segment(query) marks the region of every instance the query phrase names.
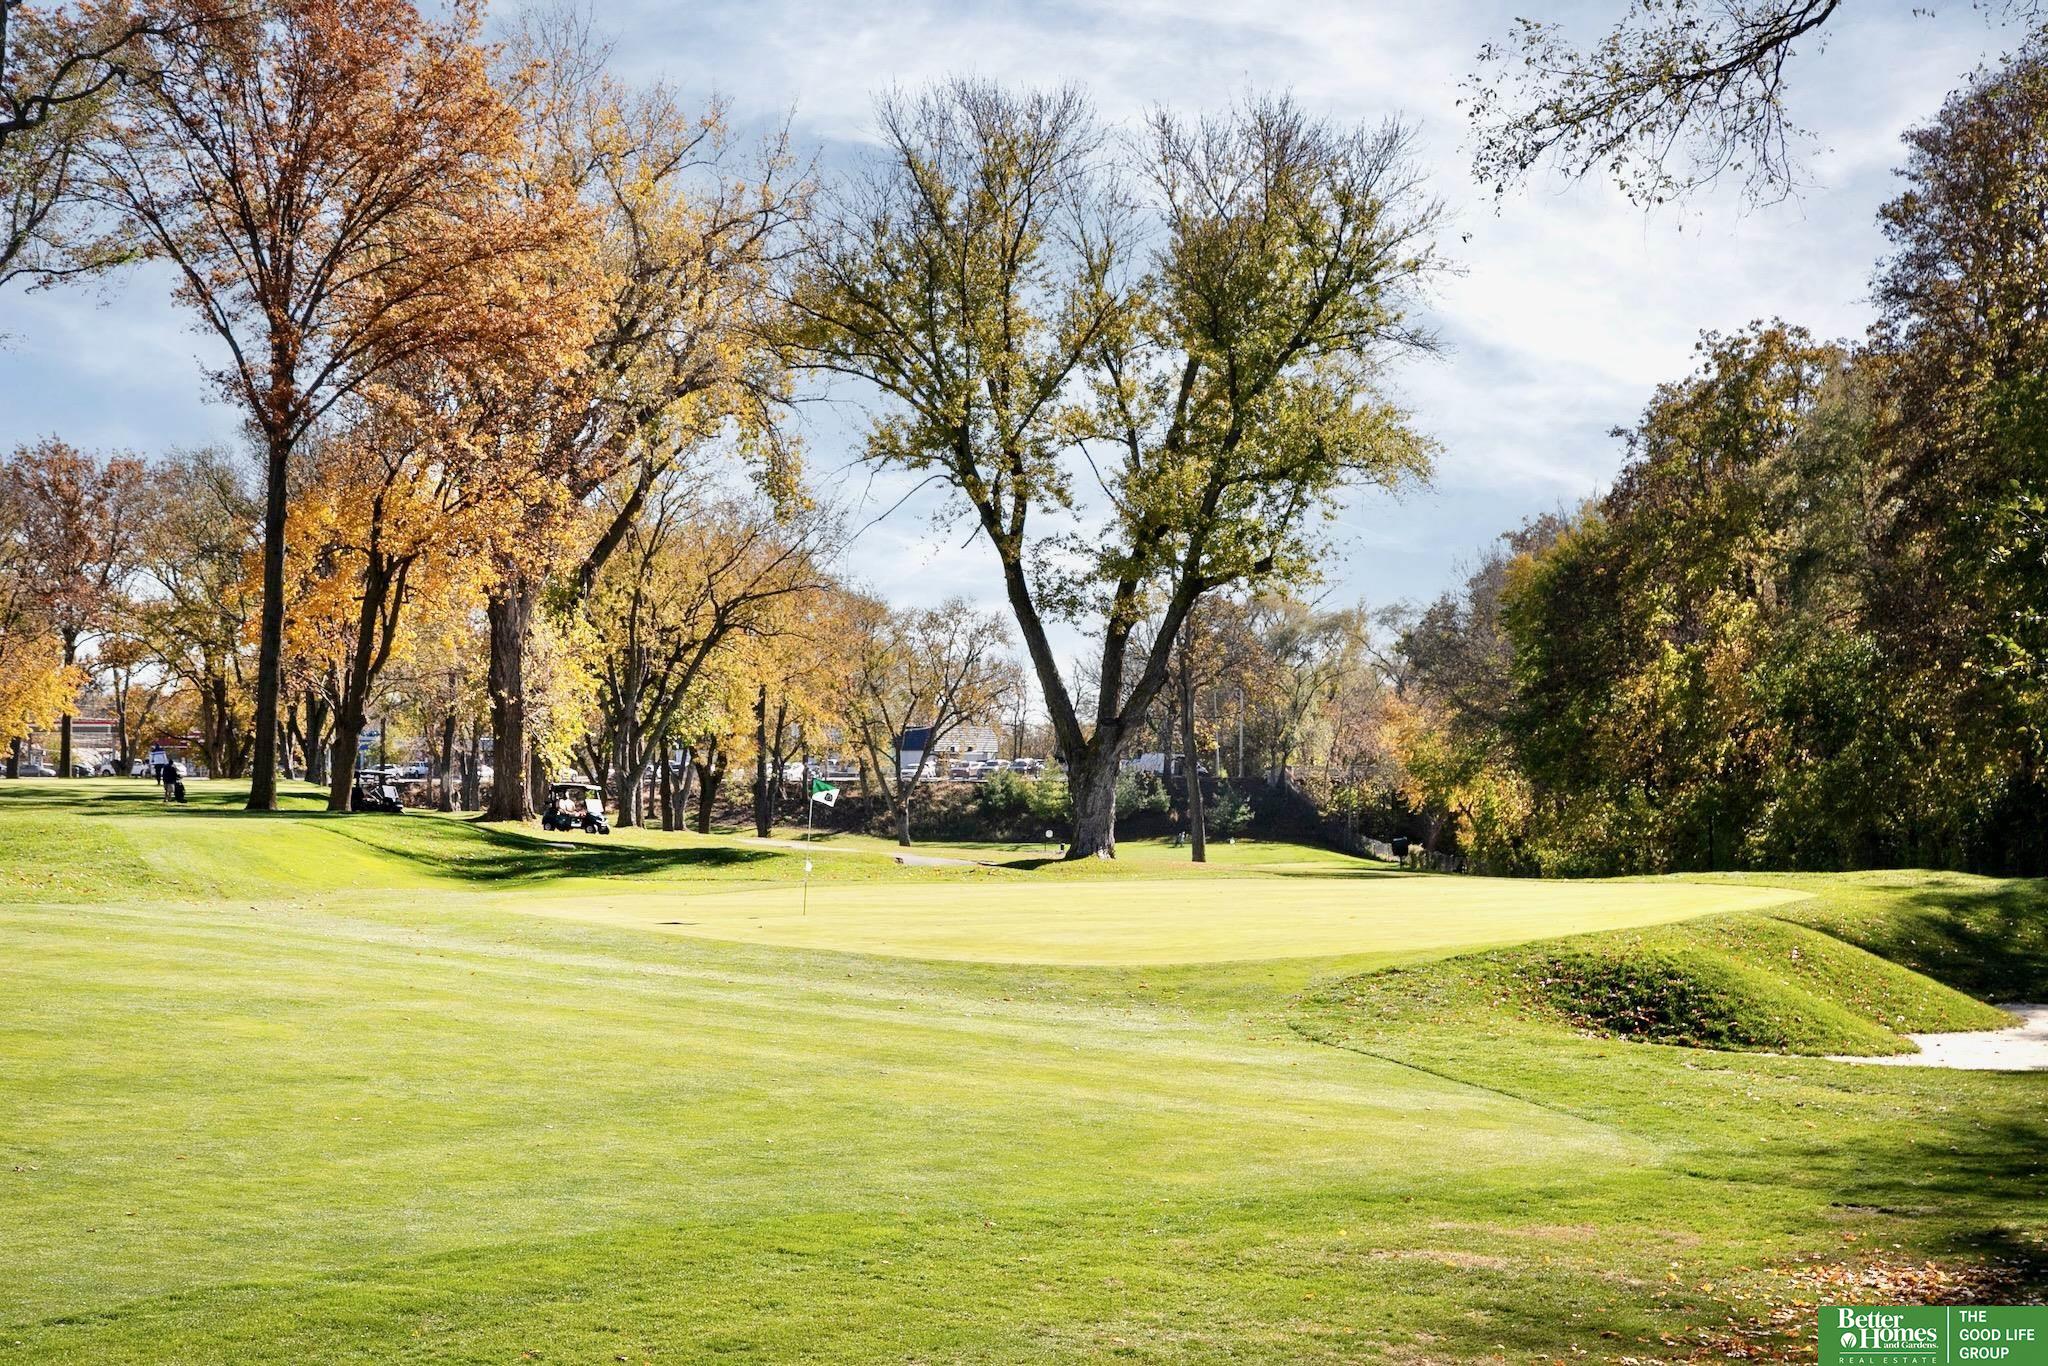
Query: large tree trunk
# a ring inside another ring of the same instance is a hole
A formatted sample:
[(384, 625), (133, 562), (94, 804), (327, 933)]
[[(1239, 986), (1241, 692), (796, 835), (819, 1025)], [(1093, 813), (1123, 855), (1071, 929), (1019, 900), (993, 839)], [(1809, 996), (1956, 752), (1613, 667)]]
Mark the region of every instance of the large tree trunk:
[(492, 715), (494, 776), (487, 820), (523, 821), (532, 816), (526, 770), (527, 745), (523, 655), (535, 590), (522, 578), (514, 576), (500, 585), (486, 600), (491, 643), (488, 679)]
[(331, 747), (330, 777), (327, 810), (334, 812), (348, 812), (351, 808), (357, 752), (364, 723), (360, 721), (351, 726), (345, 719), (337, 722)]
[(289, 446), (281, 433), (266, 434), (266, 488), (257, 688), (253, 729), (254, 747), (247, 809), (257, 812), (277, 809), (276, 740), (281, 673), (287, 509), (287, 470)]
[(452, 783), (458, 722), (455, 714), (452, 710), (444, 717), (442, 741), (439, 754), (439, 796), (437, 807), (441, 812), (451, 812), (455, 809)]
[(785, 807), (787, 800), (786, 784), (787, 752), (787, 696), (777, 704), (775, 720), (770, 733), (772, 738), (771, 761), (771, 824), (773, 814)]
[(5, 776), (9, 779), (18, 779), (23, 748), (23, 739), (17, 736), (11, 739), (5, 767)]
[(694, 747), (685, 747), (680, 762), (680, 785), (676, 797), (676, 820), (673, 829), (680, 831), (686, 827), (696, 775), (694, 760)]
[[(388, 594), (399, 590), (373, 553), (363, 577), (354, 648), (342, 686), (335, 719), (336, 731), (327, 810), (342, 813), (350, 810), (360, 738), (367, 726), (367, 709), (379, 660), (378, 641), (379, 625)], [(389, 716), (379, 722), (379, 766), (388, 762)]]
[(713, 809), (718, 789), (725, 775), (728, 761), (724, 752), (714, 743), (705, 760), (695, 762), (699, 783), (699, 797), (696, 826), (698, 834), (711, 834)]
[[(68, 779), (73, 778), (73, 716), (68, 705), (59, 720), (59, 762), (57, 766), (59, 778)], [(67, 631), (64, 636), (63, 664), (68, 668), (76, 663), (76, 636)]]
[(1068, 779), (1074, 813), (1075, 831), (1068, 858), (1115, 857), (1115, 800), (1117, 768), (1115, 747), (1091, 745), (1079, 755), (1069, 756)]
[[(1173, 775), (1177, 734), (1178, 709), (1177, 699), (1168, 703), (1164, 710), (1162, 730), (1160, 736), (1160, 750), (1162, 761), (1160, 781), (1168, 803), (1169, 816), (1173, 815), (1176, 805), (1173, 794)], [(1179, 806), (1185, 810), (1185, 801)]]
[(759, 685), (755, 707), (756, 731), (756, 771), (754, 795), (754, 820), (757, 838), (768, 838), (772, 828), (772, 799), (769, 787), (769, 759), (767, 725), (767, 688), (765, 683)]
[(1206, 839), (1204, 798), (1197, 759), (1197, 740), (1194, 721), (1195, 695), (1192, 674), (1183, 667), (1180, 678), (1180, 710), (1182, 729), (1182, 753), (1183, 773), (1187, 791), (1188, 826), (1192, 843), (1192, 862), (1206, 863)]
[(116, 675), (112, 690), (117, 725), (113, 766), (115, 776), (126, 776), (130, 769), (128, 735), (129, 726), (128, 703), (129, 689)]
[(672, 765), (668, 737), (664, 735), (658, 739), (656, 749), (658, 769), (658, 779), (657, 788), (659, 797), (660, 827), (664, 832), (673, 832), (678, 828), (676, 804), (677, 795), (674, 770)]
[(202, 746), (209, 771), (215, 775), (236, 776), (230, 756), (234, 745), (232, 720), (225, 701), (226, 681), (216, 672), (209, 675), (202, 698), (201, 719)]
[(330, 772), (327, 757), (327, 737), (331, 707), (325, 699), (309, 694), (304, 703), (306, 718), (304, 739), (304, 748), (307, 758), (307, 777), (310, 782), (325, 785)]
[(639, 698), (635, 692), (629, 707), (622, 708), (611, 738), (608, 775), (592, 774), (593, 778), (611, 777), (614, 786), (618, 825), (622, 827), (641, 826), (644, 822), (641, 794), (644, 762), (642, 737), (638, 734)]
[(643, 794), (642, 769), (640, 765), (629, 762), (621, 765), (616, 778), (616, 785), (619, 795), (618, 825), (638, 827), (645, 823), (645, 811), (642, 798)]
[(467, 811), (476, 810), (480, 807), (481, 791), (481, 749), (482, 729), (480, 724), (472, 722), (469, 744), (465, 759), (462, 786), (462, 810)]

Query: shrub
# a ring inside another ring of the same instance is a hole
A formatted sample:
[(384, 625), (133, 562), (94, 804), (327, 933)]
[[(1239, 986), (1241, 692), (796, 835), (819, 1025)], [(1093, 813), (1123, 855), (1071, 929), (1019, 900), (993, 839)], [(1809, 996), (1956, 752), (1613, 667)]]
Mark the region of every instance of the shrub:
[(1070, 821), (1072, 816), (1071, 795), (1064, 774), (1056, 771), (1050, 771), (1027, 785), (1028, 789), (1027, 810), (1034, 823), (1058, 826)]
[(1169, 808), (1169, 802), (1163, 781), (1158, 776), (1143, 772), (1127, 771), (1118, 775), (1115, 798), (1115, 813), (1118, 820), (1128, 820), (1146, 813), (1165, 813)]
[(1243, 794), (1233, 787), (1221, 792), (1215, 805), (1208, 815), (1209, 828), (1220, 836), (1233, 837), (1244, 833), (1254, 817), (1251, 804)]
[(999, 770), (979, 784), (975, 796), (975, 805), (983, 816), (992, 822), (1007, 824), (1027, 815), (1031, 810), (1034, 784), (1009, 770)]

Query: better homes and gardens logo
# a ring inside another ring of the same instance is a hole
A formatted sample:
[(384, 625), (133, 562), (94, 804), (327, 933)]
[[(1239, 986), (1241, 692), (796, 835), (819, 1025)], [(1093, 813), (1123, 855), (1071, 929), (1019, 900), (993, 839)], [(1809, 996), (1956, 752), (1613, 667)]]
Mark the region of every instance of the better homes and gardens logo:
[(1819, 1347), (1822, 1366), (1947, 1366), (1951, 1363), (1999, 1363), (2003, 1366), (2048, 1365), (2048, 1307), (1968, 1307), (1829, 1306), (1819, 1314)]

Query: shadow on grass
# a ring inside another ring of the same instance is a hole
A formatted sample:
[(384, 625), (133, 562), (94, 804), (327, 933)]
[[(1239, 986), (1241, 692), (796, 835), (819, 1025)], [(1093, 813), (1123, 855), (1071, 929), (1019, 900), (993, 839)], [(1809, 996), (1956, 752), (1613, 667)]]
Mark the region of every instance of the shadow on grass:
[(18, 789), (0, 784), (0, 813), (39, 813), (90, 818), (158, 816), (167, 822), (256, 822), (311, 826), (407, 862), (432, 876), (467, 882), (542, 882), (566, 878), (632, 878), (666, 874), (683, 876), (774, 863), (795, 857), (787, 852), (716, 846), (655, 847), (611, 843), (603, 837), (552, 836), (530, 829), (484, 824), (479, 817), (450, 818), (424, 812), (395, 814), (329, 812), (312, 793), (287, 793), (285, 810), (253, 813), (241, 807), (246, 794), (237, 788), (208, 792), (190, 784), (187, 804), (165, 804), (156, 786), (137, 780), (130, 786), (112, 787), (113, 780), (66, 792), (58, 779)]
[(1897, 895), (1895, 905), (1876, 915), (1832, 916), (1820, 924), (1831, 934), (1977, 997), (1994, 1002), (2048, 1000), (2048, 881), (2034, 880), (1993, 883), (1941, 879)]
[(1839, 1176), (1833, 1184), (1837, 1205), (1920, 1219), (1932, 1216), (1950, 1224), (1945, 1236), (1957, 1252), (2002, 1264), (2032, 1300), (2048, 1289), (2048, 1251), (2030, 1236), (2048, 1210), (2048, 1123), (2013, 1112), (1987, 1113), (1980, 1110), (1939, 1126), (1940, 1144), (1929, 1144), (1931, 1126), (1921, 1122), (1901, 1126), (1913, 1132), (1887, 1142), (1846, 1144), (1840, 1152)]
[(624, 878), (733, 869), (788, 860), (794, 856), (779, 851), (713, 846), (651, 847), (544, 835), (482, 823), (475, 819), (451, 820), (368, 815), (352, 818), (337, 832), (364, 845), (400, 856), (434, 874), (468, 882), (540, 882), (571, 877)]

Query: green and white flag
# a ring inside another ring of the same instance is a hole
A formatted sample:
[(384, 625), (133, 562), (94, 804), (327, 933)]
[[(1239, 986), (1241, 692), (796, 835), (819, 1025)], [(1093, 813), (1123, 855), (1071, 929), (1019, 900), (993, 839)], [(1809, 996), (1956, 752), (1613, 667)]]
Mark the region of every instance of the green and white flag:
[(831, 807), (835, 805), (839, 790), (828, 782), (821, 778), (812, 780), (810, 787), (810, 800)]

